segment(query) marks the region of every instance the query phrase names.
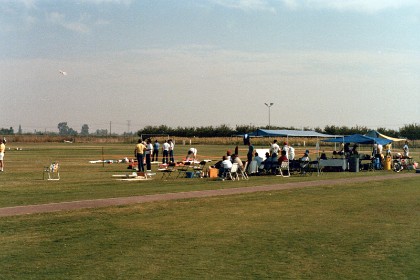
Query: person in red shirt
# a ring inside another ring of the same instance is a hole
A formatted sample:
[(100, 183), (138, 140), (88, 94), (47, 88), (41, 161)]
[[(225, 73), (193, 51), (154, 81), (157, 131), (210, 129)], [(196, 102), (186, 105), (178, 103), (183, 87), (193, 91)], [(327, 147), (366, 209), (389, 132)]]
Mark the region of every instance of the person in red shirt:
[(287, 155), (285, 154), (287, 154), (286, 150), (282, 150), (281, 153), (281, 155), (278, 160), (278, 164), (280, 167), (283, 161), (288, 161)]

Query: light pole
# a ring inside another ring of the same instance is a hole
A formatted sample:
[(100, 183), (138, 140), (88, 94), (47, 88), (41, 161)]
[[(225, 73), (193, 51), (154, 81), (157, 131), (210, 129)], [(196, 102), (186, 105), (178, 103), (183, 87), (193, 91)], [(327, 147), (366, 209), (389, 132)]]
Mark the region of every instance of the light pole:
[(270, 129), (271, 122), (270, 117), (271, 119), (271, 114), (270, 109), (272, 105), (273, 107), (274, 103), (263, 103), (268, 107), (269, 117), (268, 129)]

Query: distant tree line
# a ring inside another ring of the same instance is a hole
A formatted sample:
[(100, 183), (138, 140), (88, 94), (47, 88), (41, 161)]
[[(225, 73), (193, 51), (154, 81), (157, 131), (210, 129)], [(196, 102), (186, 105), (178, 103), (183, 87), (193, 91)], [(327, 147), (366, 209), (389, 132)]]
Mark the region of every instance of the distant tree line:
[[(177, 126), (179, 127), (173, 128), (165, 125), (155, 126), (147, 126), (137, 131), (138, 136), (149, 134), (167, 134), (172, 136), (193, 138), (194, 137), (229, 137), (237, 135), (242, 135), (256, 130), (259, 128), (268, 129), (268, 127), (258, 127), (251, 125), (237, 125), (234, 129), (224, 124), (217, 126), (183, 127)], [(312, 128), (306, 127), (302, 128), (270, 126), (270, 129), (278, 130), (282, 129), (301, 130), (314, 130), (321, 133), (336, 135), (365, 134), (371, 129), (364, 126), (359, 126), (351, 127), (330, 125), (323, 128)], [(381, 133), (396, 138), (400, 137), (412, 140), (420, 140), (420, 124), (415, 123), (413, 124), (408, 124), (397, 130), (382, 128), (375, 129)], [(67, 122), (61, 122), (57, 125), (58, 131), (57, 135), (74, 136), (108, 136), (108, 129), (99, 129), (92, 133), (89, 132), (89, 127), (86, 123), (82, 127), (80, 133), (68, 126)], [(0, 135), (14, 135), (15, 133), (13, 127), (8, 128), (10, 129), (0, 128)], [(21, 134), (21, 127), (19, 126), (18, 134)], [(35, 134), (46, 134), (42, 132), (38, 132)], [(55, 132), (50, 132), (47, 134), (55, 134)]]
[(0, 134), (3, 135), (12, 135), (14, 134), (14, 130), (13, 127), (8, 128), (10, 129), (2, 128), (0, 130)]
[[(227, 125), (213, 126), (189, 127), (180, 127), (172, 128), (165, 125), (161, 125), (159, 126), (147, 126), (137, 132), (138, 136), (150, 134), (167, 134), (172, 136), (185, 137), (229, 137), (235, 135), (242, 135), (254, 131), (259, 128), (268, 129), (268, 127), (258, 127), (251, 125), (238, 125), (233, 129)], [(314, 128), (304, 127), (303, 130), (313, 130), (322, 133), (336, 135), (365, 134), (372, 129), (362, 126), (349, 127), (345, 126), (338, 126), (330, 125), (332, 126), (327, 126), (323, 129), (319, 128), (320, 127)], [(396, 138), (400, 137), (415, 140), (420, 139), (420, 124), (408, 124), (397, 130), (382, 128), (375, 129), (381, 133)], [(270, 129), (277, 130), (283, 129), (300, 130), (303, 128), (270, 126)]]

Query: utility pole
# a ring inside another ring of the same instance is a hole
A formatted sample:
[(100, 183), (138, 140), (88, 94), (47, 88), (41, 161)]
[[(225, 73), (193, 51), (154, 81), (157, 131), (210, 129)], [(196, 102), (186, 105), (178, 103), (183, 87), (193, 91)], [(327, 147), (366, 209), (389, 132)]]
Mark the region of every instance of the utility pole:
[(130, 132), (131, 120), (127, 120), (127, 128), (128, 126), (127, 134), (130, 134), (131, 130)]
[(274, 103), (264, 103), (268, 108), (268, 117), (269, 121), (268, 124), (268, 128), (270, 131), (271, 121), (271, 114), (270, 109), (272, 105), (273, 107)]

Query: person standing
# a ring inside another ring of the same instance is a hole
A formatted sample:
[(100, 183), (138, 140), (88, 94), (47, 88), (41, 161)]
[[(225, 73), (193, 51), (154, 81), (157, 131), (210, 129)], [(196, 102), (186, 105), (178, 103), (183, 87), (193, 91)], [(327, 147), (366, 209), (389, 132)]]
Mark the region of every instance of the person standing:
[(254, 152), (254, 147), (251, 142), (250, 140), (248, 143), (248, 146), (247, 159), (249, 165), (252, 161)]
[(286, 153), (286, 157), (289, 158), (289, 147), (288, 142), (284, 142), (283, 145), (282, 151), (285, 151)]
[(404, 156), (404, 157), (408, 158), (409, 156), (409, 152), (408, 141), (405, 141), (405, 145), (403, 146)]
[(288, 159), (290, 160), (294, 160), (295, 156), (295, 151), (294, 146), (293, 148), (290, 144), (289, 146), (289, 154)]
[(156, 141), (155, 139), (154, 145), (153, 143), (153, 148), (152, 161), (158, 161), (158, 157), (159, 153), (160, 144), (157, 139)]
[(385, 147), (386, 149), (386, 156), (390, 156), (392, 159), (391, 144), (387, 144)]
[(377, 146), (377, 152), (380, 156), (381, 157), (382, 157), (383, 149), (383, 145), (379, 144)]
[(4, 139), (2, 140), (0, 140), (0, 172), (3, 172), (4, 170), (4, 158), (5, 148), (6, 140)]
[(153, 149), (153, 145), (151, 143), (151, 139), (147, 139), (146, 144), (145, 157), (146, 155), (146, 169), (147, 171), (151, 171), (151, 156)]
[(144, 172), (144, 165), (143, 161), (144, 157), (144, 154), (146, 147), (142, 142), (142, 139), (139, 139), (134, 151), (134, 154), (137, 159), (138, 165), (138, 171), (143, 172)]
[(274, 140), (270, 147), (270, 155), (274, 157), (277, 157), (280, 149), (279, 145), (277, 144), (277, 140)]
[(165, 163), (168, 164), (169, 162), (169, 151), (170, 145), (166, 139), (164, 143), (162, 146), (162, 154), (163, 152), (162, 163), (165, 164)]
[(174, 157), (174, 143), (171, 138), (168, 142), (170, 146), (169, 149), (169, 157), (170, 162), (173, 162), (171, 163), (175, 162)]

